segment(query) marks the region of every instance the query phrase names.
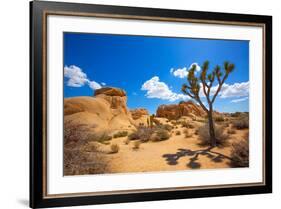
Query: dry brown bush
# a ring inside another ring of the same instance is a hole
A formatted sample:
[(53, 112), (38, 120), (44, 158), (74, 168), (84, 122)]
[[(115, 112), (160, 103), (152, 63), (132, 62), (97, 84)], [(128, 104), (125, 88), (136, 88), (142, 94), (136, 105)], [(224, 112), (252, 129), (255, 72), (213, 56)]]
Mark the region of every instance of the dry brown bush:
[(107, 173), (108, 171), (108, 167), (101, 153), (95, 152), (97, 151), (91, 152), (87, 152), (83, 149), (81, 149), (81, 147), (76, 148), (72, 148), (64, 147), (64, 161), (63, 165), (64, 169), (64, 175), (73, 175), (94, 174), (98, 174)]
[(187, 138), (188, 138), (192, 136), (192, 133), (190, 133), (189, 129), (186, 128), (183, 133), (184, 133), (186, 139)]
[(132, 146), (133, 150), (138, 150), (140, 147), (141, 142), (139, 141), (134, 141), (133, 146), (133, 148)]
[(194, 125), (192, 123), (184, 121), (182, 121), (181, 124), (183, 128), (188, 128), (193, 129), (194, 127)]
[[(200, 142), (199, 144), (203, 146), (211, 144), (209, 132), (209, 125), (207, 122), (206, 124), (198, 128), (198, 133)], [(216, 143), (217, 146), (223, 146), (227, 145), (227, 144), (229, 137), (228, 135), (224, 133), (222, 128), (217, 125), (215, 125), (215, 135), (217, 140)]]
[(121, 131), (119, 132), (114, 134), (113, 137), (114, 138), (124, 137), (128, 135), (128, 132), (126, 131)]
[(111, 153), (112, 154), (120, 152), (119, 151), (119, 145), (117, 144), (111, 144), (110, 148), (111, 150), (110, 154)]
[(177, 130), (175, 134), (177, 135), (181, 135), (181, 131), (178, 130), (178, 132)]
[(239, 120), (234, 121), (233, 123), (233, 127), (234, 127), (239, 130), (244, 129), (248, 129), (249, 127), (249, 119), (246, 117), (243, 118)]
[(229, 134), (235, 134), (236, 132), (236, 130), (231, 128), (232, 129), (228, 129), (227, 132)]
[(249, 143), (248, 132), (241, 141), (237, 142), (232, 144), (231, 156), (232, 160), (231, 165), (233, 167), (248, 167), (249, 165)]

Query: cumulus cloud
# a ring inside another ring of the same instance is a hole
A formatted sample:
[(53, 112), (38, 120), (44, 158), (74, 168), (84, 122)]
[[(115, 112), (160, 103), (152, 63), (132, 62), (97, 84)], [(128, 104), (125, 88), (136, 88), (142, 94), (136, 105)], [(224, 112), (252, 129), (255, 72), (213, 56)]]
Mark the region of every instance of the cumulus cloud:
[[(224, 98), (239, 97), (247, 97), (249, 93), (249, 81), (245, 82), (230, 84), (224, 83), (221, 89), (221, 90), (218, 95), (220, 98)], [(213, 87), (212, 86), (210, 93), (212, 95), (214, 95), (218, 87), (218, 85), (217, 85)], [(200, 96), (203, 97), (204, 97), (203, 88), (201, 83), (200, 82), (201, 87), (200, 92)]]
[(174, 75), (175, 77), (182, 78), (186, 78), (188, 74), (188, 72), (194, 64), (196, 67), (196, 71), (194, 72), (198, 72), (202, 69), (201, 68), (198, 64), (199, 63), (192, 63), (189, 68), (185, 67), (176, 69), (172, 68), (170, 69), (170, 73)]
[(157, 76), (155, 76), (148, 80), (142, 85), (141, 90), (146, 91), (147, 91), (146, 96), (148, 98), (156, 98), (164, 100), (175, 101), (181, 99), (181, 100), (188, 99), (189, 99), (189, 96), (183, 94), (179, 94), (174, 92), (170, 89), (166, 83), (160, 81), (159, 77)]
[(195, 62), (191, 64), (188, 69), (192, 69), (191, 68), (194, 64), (196, 67), (196, 72), (202, 71), (201, 70), (201, 68), (198, 63)]
[(231, 103), (236, 103), (248, 100), (248, 97), (244, 97), (242, 98), (231, 100)]
[(68, 77), (67, 85), (71, 87), (79, 87), (84, 86), (87, 81), (88, 81), (87, 76), (80, 68), (74, 65), (69, 65), (71, 66), (65, 66), (64, 69), (64, 75), (67, 79)]
[(101, 85), (105, 86), (107, 84), (105, 82), (101, 82)]
[(68, 78), (67, 82), (67, 86), (74, 87), (81, 87), (87, 84), (93, 90), (101, 88), (101, 85), (98, 83), (94, 81), (89, 80), (87, 77), (86, 73), (84, 73), (82, 69), (77, 66), (73, 65), (69, 65), (71, 66), (65, 66), (64, 69), (64, 77)]
[(94, 90), (102, 88), (100, 84), (94, 81), (89, 81), (88, 85), (89, 85), (90, 88)]
[(175, 70), (175, 69), (172, 68), (170, 71), (175, 77), (183, 78), (187, 77), (188, 73), (188, 71), (186, 67), (182, 68), (180, 68)]

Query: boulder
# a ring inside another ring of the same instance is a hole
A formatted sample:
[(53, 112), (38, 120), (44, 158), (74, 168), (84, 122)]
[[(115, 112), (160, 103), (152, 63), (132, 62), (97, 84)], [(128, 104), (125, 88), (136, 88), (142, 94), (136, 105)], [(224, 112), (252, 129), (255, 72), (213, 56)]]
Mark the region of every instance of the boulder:
[(204, 117), (206, 114), (202, 107), (198, 105), (191, 101), (186, 101), (188, 102), (181, 102), (178, 104), (164, 105), (160, 105), (157, 110), (156, 112), (156, 116), (159, 117), (163, 117), (171, 120), (175, 120), (178, 119), (183, 116), (188, 116), (193, 115), (201, 117)]
[(136, 108), (138, 109), (134, 109), (130, 110), (131, 114), (133, 119), (136, 120), (140, 118), (144, 115), (149, 115), (148, 109), (147, 111), (145, 108)]

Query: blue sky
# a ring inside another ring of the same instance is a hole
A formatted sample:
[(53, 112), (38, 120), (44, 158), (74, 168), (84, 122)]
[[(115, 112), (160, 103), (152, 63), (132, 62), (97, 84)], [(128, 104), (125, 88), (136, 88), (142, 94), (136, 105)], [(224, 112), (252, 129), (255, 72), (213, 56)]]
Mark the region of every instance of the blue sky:
[(206, 59), (210, 61), (210, 71), (217, 64), (222, 66), (224, 61), (229, 61), (235, 64), (235, 68), (226, 81), (221, 93), (217, 98), (214, 104), (216, 110), (223, 112), (248, 111), (249, 71), (249, 41), (197, 39), (185, 38), (159, 37), (136, 36), (101, 34), (69, 33), (64, 33), (64, 97), (87, 96), (92, 96), (95, 89), (105, 86), (111, 86), (121, 88), (127, 92), (129, 108), (138, 108), (142, 107), (148, 109), (151, 114), (154, 113), (159, 105), (177, 103), (182, 100), (188, 100), (187, 96), (182, 94), (181, 89), (182, 84), (186, 82), (186, 76), (191, 65), (196, 63), (199, 75), (200, 67)]

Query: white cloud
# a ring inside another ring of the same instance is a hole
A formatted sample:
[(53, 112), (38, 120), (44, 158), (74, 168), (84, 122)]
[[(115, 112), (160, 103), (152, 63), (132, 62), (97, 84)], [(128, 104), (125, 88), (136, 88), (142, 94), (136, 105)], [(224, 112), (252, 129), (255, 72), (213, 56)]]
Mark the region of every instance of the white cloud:
[(248, 97), (244, 97), (242, 98), (231, 100), (231, 103), (236, 103), (248, 100)]
[(189, 96), (182, 94), (178, 94), (174, 92), (172, 92), (168, 85), (163, 82), (161, 82), (158, 76), (155, 76), (148, 80), (142, 85), (141, 90), (146, 91), (148, 92), (146, 94), (147, 98), (156, 98), (164, 100), (175, 101), (180, 99), (182, 100), (189, 99)]
[(94, 81), (90, 81), (87, 77), (86, 73), (83, 72), (82, 69), (74, 65), (69, 65), (71, 66), (65, 66), (64, 69), (64, 77), (68, 78), (67, 85), (67, 86), (74, 87), (81, 87), (85, 85), (86, 84), (91, 88), (94, 90), (97, 89), (101, 88), (101, 85), (98, 83)]
[(94, 81), (89, 81), (89, 83), (88, 84), (90, 88), (94, 90), (102, 88), (102, 86), (98, 83)]
[(64, 67), (64, 75), (67, 79), (68, 77), (67, 85), (73, 87), (79, 87), (84, 86), (87, 81), (88, 81), (87, 76), (80, 68), (74, 65), (70, 65), (69, 67), (67, 66)]
[[(247, 97), (249, 94), (249, 81), (245, 82), (230, 84), (223, 84), (223, 85), (218, 95), (219, 95), (220, 98), (224, 98), (239, 97)], [(218, 87), (218, 85), (217, 85), (213, 87), (212, 86), (210, 93), (210, 95), (214, 95)], [(200, 92), (200, 97), (204, 97), (202, 83), (200, 83), (201, 87)]]
[(107, 83), (101, 82), (101, 85), (105, 86), (106, 84)]
[(176, 77), (183, 78), (187, 77), (188, 73), (188, 71), (186, 67), (182, 68), (181, 68), (174, 70), (173, 68), (169, 71)]
[(195, 63), (192, 63), (188, 69), (190, 70), (193, 65), (197, 66), (196, 67), (196, 71), (194, 72), (198, 72), (201, 71), (201, 68), (198, 63), (194, 62)]
[(186, 78), (188, 74), (188, 72), (194, 64), (196, 67), (196, 71), (194, 72), (198, 72), (202, 69), (201, 68), (198, 64), (199, 63), (192, 63), (189, 68), (185, 67), (176, 69), (172, 68), (170, 69), (170, 73), (174, 75), (175, 77), (182, 78)]

